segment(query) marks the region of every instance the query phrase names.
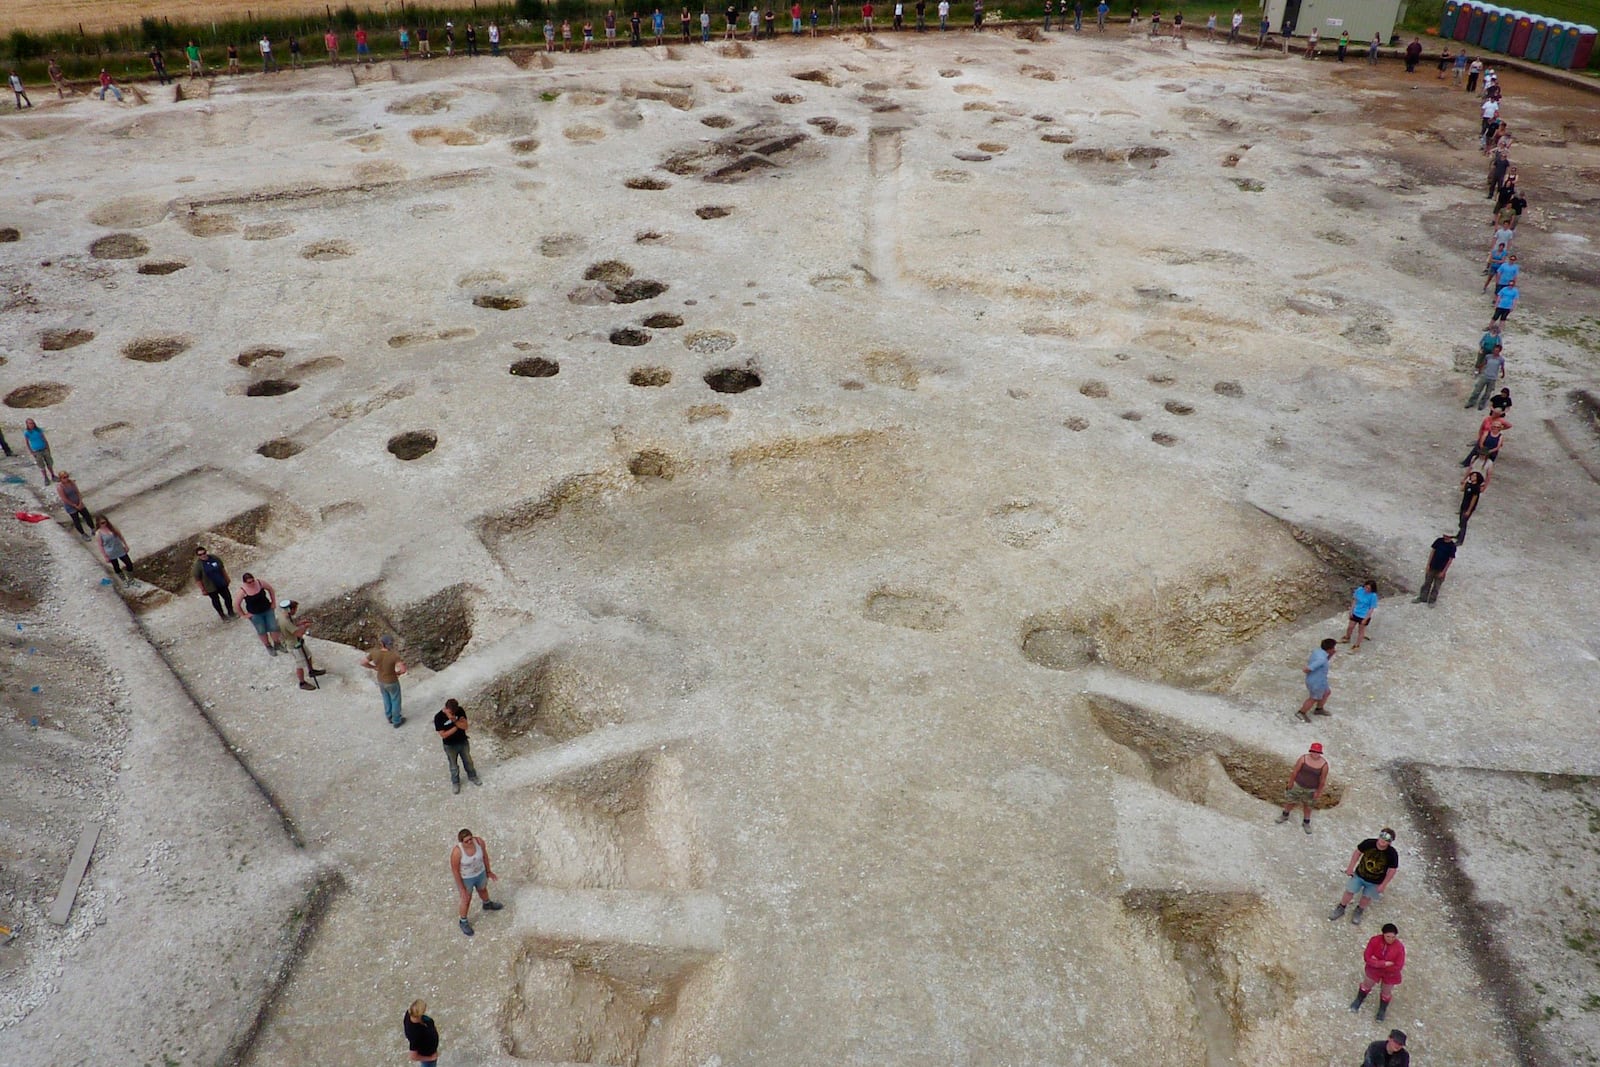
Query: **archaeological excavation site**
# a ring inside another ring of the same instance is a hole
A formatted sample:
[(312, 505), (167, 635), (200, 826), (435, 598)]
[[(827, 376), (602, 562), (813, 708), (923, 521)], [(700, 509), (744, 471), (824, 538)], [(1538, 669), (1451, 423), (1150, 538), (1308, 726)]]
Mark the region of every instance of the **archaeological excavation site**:
[[(1477, 98), (1433, 71), (1127, 33), (1065, 35), (1004, 23), (991, 33), (890, 33), (402, 62), (130, 84), (125, 102), (48, 94), (0, 121), (0, 424), (16, 457), (0, 459), (0, 1063), (22, 1067), (357, 1066), (406, 1062), (402, 1015), (425, 999), (445, 1067), (815, 1067), (821, 1065), (1351, 1066), (1396, 1027), (1418, 1066), (1583, 1067), (1600, 1057), (1600, 569), (1599, 96), (1507, 66), (1500, 78), (1528, 206), (1517, 229), (1524, 296), (1502, 332), (1513, 430), (1435, 604), (1415, 602), (1435, 539), (1457, 530), (1462, 456), (1484, 415), (1464, 408), (1493, 298), (1480, 290), (1491, 228)], [(200, 549), (296, 604), (317, 676), (215, 610), (194, 579)], [(1360, 925), (1332, 920), (1356, 845), (1391, 827), (1398, 874)], [(30, 418), (92, 512), (121, 532), (133, 577), (114, 573), (31, 459)], [(1298, 719), (1310, 653), (1345, 633), (1355, 587), (1373, 580), (1381, 598), (1361, 646), (1337, 645), (1325, 715)], [(1350, 1010), (1369, 938), (1393, 922), (1409, 955), (1385, 1018)], [(463, 827), (487, 843), (494, 874), (464, 936), (450, 854)], [(452, 698), (467, 712), (479, 785), (455, 790), (433, 716)], [(1332, 769), (1309, 820), (1278, 821), (1293, 766), (1315, 741)], [(397, 727), (364, 660), (387, 636), (406, 667)]]

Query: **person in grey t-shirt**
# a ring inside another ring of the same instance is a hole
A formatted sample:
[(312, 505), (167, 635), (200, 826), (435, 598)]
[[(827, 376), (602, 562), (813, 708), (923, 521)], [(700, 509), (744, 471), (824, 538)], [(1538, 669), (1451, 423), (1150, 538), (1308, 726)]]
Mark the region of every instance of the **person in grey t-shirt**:
[(1473, 389), (1465, 406), (1467, 410), (1475, 406), (1481, 411), (1487, 406), (1491, 395), (1505, 375), (1505, 361), (1501, 344), (1496, 344), (1479, 366)]
[(1328, 715), (1324, 705), (1331, 693), (1329, 681), (1329, 670), (1331, 659), (1337, 648), (1337, 640), (1327, 637), (1320, 644), (1318, 649), (1312, 652), (1303, 670), (1308, 696), (1296, 713), (1301, 720), (1309, 722), (1309, 713)]

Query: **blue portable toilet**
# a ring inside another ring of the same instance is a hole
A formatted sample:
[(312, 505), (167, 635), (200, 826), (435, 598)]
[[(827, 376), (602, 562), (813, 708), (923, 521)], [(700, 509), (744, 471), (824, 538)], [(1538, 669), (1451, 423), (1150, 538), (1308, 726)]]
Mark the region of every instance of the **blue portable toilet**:
[(1500, 12), (1500, 19), (1494, 27), (1491, 35), (1486, 30), (1486, 35), (1491, 37), (1488, 47), (1497, 54), (1508, 54), (1511, 37), (1515, 27), (1517, 16), (1521, 13), (1502, 8)]
[(1468, 45), (1479, 45), (1486, 17), (1487, 7), (1480, 5), (1472, 8), (1465, 41)]
[(1546, 42), (1550, 25), (1549, 21), (1546, 17), (1537, 15), (1532, 17), (1531, 32), (1521, 56), (1532, 61), (1538, 61)]

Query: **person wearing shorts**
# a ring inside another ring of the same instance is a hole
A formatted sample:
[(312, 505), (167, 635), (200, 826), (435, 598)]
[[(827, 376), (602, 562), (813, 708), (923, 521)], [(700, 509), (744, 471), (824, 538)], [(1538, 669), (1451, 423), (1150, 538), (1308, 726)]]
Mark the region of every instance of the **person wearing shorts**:
[(1348, 881), (1344, 894), (1329, 916), (1329, 921), (1336, 921), (1344, 915), (1349, 904), (1359, 896), (1360, 901), (1351, 917), (1352, 924), (1359, 924), (1366, 909), (1377, 903), (1396, 875), (1399, 864), (1398, 852), (1392, 844), (1396, 833), (1388, 827), (1382, 829), (1377, 837), (1363, 840), (1355, 847), (1346, 871)]
[(274, 606), (277, 599), (275, 592), (271, 586), (258, 580), (251, 573), (244, 573), (241, 580), (241, 588), (235, 603), (239, 613), (247, 615), (263, 646), (273, 655), (277, 655), (281, 647), (281, 639)]
[(1377, 586), (1375, 581), (1369, 579), (1354, 591), (1351, 611), (1346, 633), (1340, 643), (1350, 643), (1353, 634), (1354, 642), (1351, 647), (1352, 652), (1357, 651), (1366, 636), (1366, 630), (1378, 602)]
[(43, 477), (43, 484), (47, 486), (53, 482), (55, 473), (50, 445), (44, 432), (32, 418), (25, 419), (23, 434), (25, 445)]
[(459, 896), (459, 912), (458, 925), (464, 935), (471, 937), (476, 933), (468, 918), (472, 895), (475, 890), (481, 897), (484, 911), (499, 911), (504, 905), (490, 899), (487, 884), (489, 880), (497, 880), (490, 863), (486, 842), (464, 827), (457, 835), (457, 844), (451, 849), (450, 866)]
[(1285, 793), (1285, 801), (1277, 822), (1281, 824), (1289, 820), (1293, 807), (1298, 804), (1302, 809), (1302, 829), (1308, 836), (1311, 832), (1311, 813), (1313, 805), (1319, 800), (1326, 787), (1330, 773), (1330, 766), (1323, 754), (1323, 746), (1319, 741), (1310, 745), (1308, 752), (1297, 760), (1293, 767)]
[(1329, 678), (1330, 661), (1337, 648), (1337, 641), (1329, 637), (1321, 642), (1318, 649), (1312, 652), (1303, 670), (1308, 696), (1296, 713), (1300, 720), (1310, 722), (1309, 714), (1328, 715), (1324, 705), (1331, 693)]

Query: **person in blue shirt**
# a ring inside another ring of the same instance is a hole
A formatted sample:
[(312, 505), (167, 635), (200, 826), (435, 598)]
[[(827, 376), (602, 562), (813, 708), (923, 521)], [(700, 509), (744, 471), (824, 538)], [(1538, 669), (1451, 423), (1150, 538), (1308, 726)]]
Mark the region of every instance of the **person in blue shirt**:
[(1097, 21), (1099, 32), (1104, 33), (1106, 29), (1106, 20), (1109, 10), (1109, 5), (1107, 0), (1101, 0), (1097, 7)]
[(658, 7), (652, 15), (652, 24), (655, 40), (655, 42), (659, 47), (663, 42), (665, 20), (661, 11)]
[(1507, 320), (1520, 294), (1518, 287), (1514, 284), (1510, 284), (1498, 289), (1495, 299), (1495, 308), (1491, 321), (1503, 321)]
[(1331, 694), (1331, 686), (1329, 682), (1329, 671), (1331, 659), (1337, 648), (1338, 641), (1328, 637), (1321, 642), (1318, 649), (1312, 652), (1303, 670), (1308, 696), (1296, 713), (1299, 719), (1309, 723), (1309, 713), (1329, 715), (1325, 708), (1326, 701)]
[(47, 438), (43, 432), (32, 418), (25, 420), (24, 437), (28, 450), (44, 477), (43, 484), (49, 486), (55, 478), (53, 460)]
[(1339, 643), (1350, 643), (1353, 633), (1355, 638), (1350, 650), (1357, 651), (1366, 635), (1366, 631), (1379, 600), (1376, 582), (1370, 579), (1354, 590), (1352, 606), (1346, 633)]
[(1503, 264), (1498, 268), (1495, 279), (1495, 291), (1497, 295), (1503, 287), (1515, 284), (1520, 274), (1520, 268), (1516, 253), (1510, 253)]

